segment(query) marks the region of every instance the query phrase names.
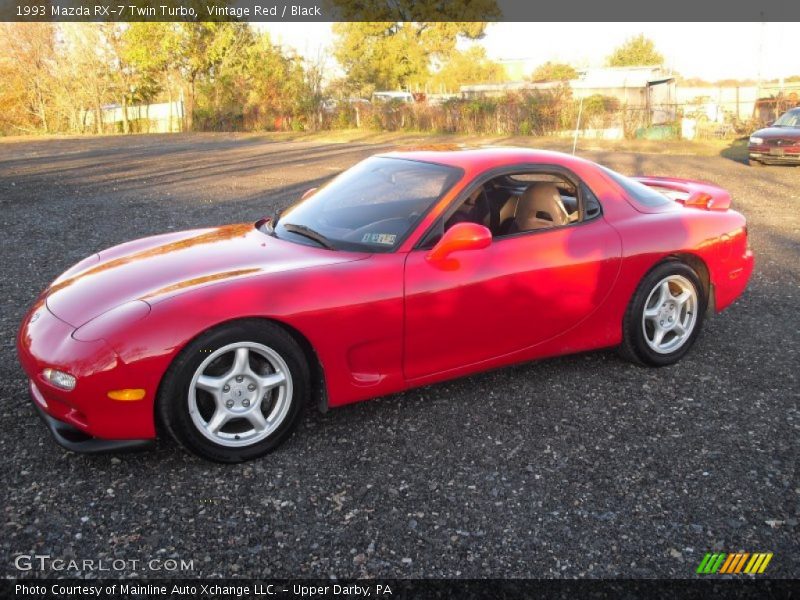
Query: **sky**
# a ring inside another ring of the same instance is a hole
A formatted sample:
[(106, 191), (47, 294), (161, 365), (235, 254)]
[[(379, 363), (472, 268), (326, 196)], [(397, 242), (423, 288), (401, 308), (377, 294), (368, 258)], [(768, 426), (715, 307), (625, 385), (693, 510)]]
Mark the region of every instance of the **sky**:
[[(797, 49), (796, 36), (799, 23), (496, 23), (489, 25), (485, 38), (477, 42), (485, 47), (489, 56), (496, 60), (531, 59), (534, 65), (550, 60), (571, 63), (579, 67), (601, 66), (612, 50), (628, 38), (642, 33), (654, 41), (658, 50), (665, 56), (667, 66), (685, 77), (697, 77), (712, 81), (724, 79), (771, 79), (800, 74), (800, 53)], [(335, 42), (330, 23), (266, 23), (261, 26), (269, 32), (275, 41), (292, 48), (305, 56), (317, 56), (319, 52), (331, 48)]]

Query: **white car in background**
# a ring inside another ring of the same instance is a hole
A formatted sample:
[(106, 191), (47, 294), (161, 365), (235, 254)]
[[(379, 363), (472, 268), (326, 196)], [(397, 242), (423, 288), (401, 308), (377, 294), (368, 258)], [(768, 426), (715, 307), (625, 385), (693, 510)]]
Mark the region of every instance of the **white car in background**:
[(375, 91), (372, 96), (372, 103), (389, 102), (393, 102), (391, 101), (406, 103), (414, 103), (414, 98), (413, 93), (401, 91)]

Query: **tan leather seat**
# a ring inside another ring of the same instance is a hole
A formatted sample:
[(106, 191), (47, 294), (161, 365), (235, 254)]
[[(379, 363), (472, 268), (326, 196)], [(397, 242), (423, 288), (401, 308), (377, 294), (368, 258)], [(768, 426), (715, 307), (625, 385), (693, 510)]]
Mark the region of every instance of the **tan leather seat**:
[(501, 208), (500, 213), (500, 223), (504, 225), (508, 220), (509, 224), (515, 218), (520, 196), (514, 195), (508, 198)]
[(526, 231), (561, 226), (569, 223), (569, 217), (564, 207), (557, 188), (553, 183), (539, 182), (530, 185), (519, 199), (513, 228), (517, 231)]

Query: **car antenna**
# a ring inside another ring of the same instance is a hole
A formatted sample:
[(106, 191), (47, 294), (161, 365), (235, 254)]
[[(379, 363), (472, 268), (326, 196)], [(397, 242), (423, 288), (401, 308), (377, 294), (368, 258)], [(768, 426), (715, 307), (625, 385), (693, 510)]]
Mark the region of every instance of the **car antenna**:
[(580, 97), (579, 109), (573, 141), (572, 155), (576, 155), (576, 150), (579, 131), (581, 121), (583, 104), (583, 97)]

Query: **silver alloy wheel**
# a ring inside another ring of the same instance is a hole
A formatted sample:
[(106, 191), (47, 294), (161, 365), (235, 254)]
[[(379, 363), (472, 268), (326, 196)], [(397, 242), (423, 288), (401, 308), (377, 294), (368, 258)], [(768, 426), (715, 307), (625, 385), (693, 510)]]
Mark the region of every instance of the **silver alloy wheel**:
[(642, 325), (645, 341), (652, 350), (660, 354), (668, 354), (682, 347), (690, 337), (697, 321), (698, 299), (697, 292), (694, 286), (686, 277), (679, 275), (671, 275), (661, 280), (648, 295), (642, 318)]
[(284, 420), (289, 411), (293, 390), (291, 374), (285, 360), (274, 350), (264, 345), (252, 342), (237, 342), (218, 349), (208, 356), (196, 370), (189, 386), (188, 397), (189, 412), (195, 426), (199, 432), (214, 443), (228, 447), (250, 446), (263, 440), (276, 430)]

